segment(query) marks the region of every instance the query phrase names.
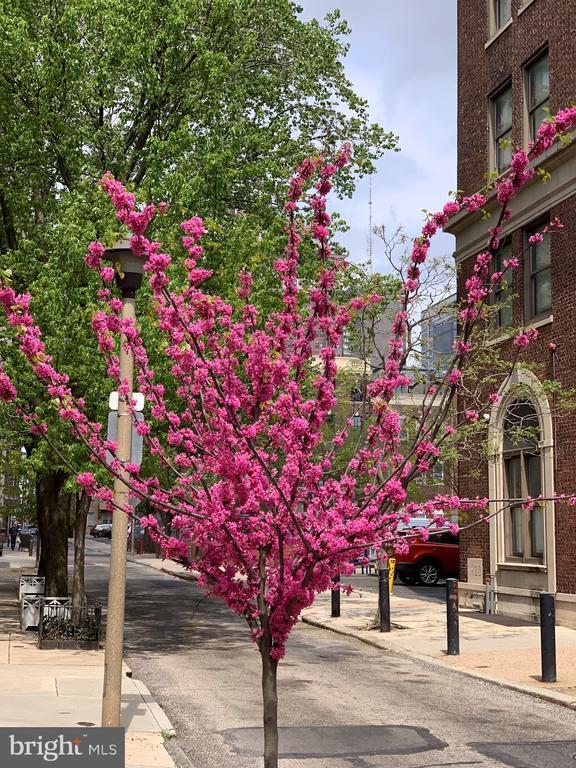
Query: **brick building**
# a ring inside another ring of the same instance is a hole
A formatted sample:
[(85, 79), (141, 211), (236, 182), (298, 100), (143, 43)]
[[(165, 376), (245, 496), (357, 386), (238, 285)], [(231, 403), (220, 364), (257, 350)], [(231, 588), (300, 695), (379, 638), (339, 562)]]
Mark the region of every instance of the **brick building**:
[[(540, 338), (520, 356), (532, 369), (519, 367), (512, 381), (501, 388), (501, 400), (486, 416), (489, 426), (490, 457), (479, 477), (473, 478), (464, 461), (459, 468), (459, 493), (508, 500), (528, 495), (576, 492), (576, 417), (559, 414), (553, 397), (547, 396), (541, 384), (544, 379), (557, 381), (567, 388), (576, 386), (576, 143), (551, 147), (537, 163), (552, 175), (547, 185), (535, 179), (510, 204), (514, 216), (505, 225), (502, 250), (496, 262), (511, 254), (521, 256), (520, 266), (499, 293), (494, 319), (498, 332), (493, 342), (505, 357), (512, 356), (512, 326), (537, 326)], [(576, 0), (458, 0), (459, 67), (458, 118), (458, 187), (466, 195), (484, 186), (486, 173), (504, 172), (513, 150), (500, 140), (511, 140), (517, 147), (526, 147), (549, 110), (552, 114), (576, 99)], [(464, 595), (481, 597), (485, 578), (495, 576), (498, 613), (536, 618), (540, 590), (556, 593), (558, 623), (576, 627), (576, 508), (545, 501), (530, 511), (512, 503), (492, 518), (489, 525), (482, 524), (461, 533), (461, 578)], [(456, 260), (460, 264), (459, 295), (472, 268), (474, 256), (485, 247), (487, 224), (478, 213), (464, 213), (452, 220), (451, 231), (456, 237)], [(530, 245), (528, 237), (555, 215), (565, 224), (565, 231)], [(514, 427), (520, 423), (530, 429), (521, 437)], [(487, 208), (496, 211), (493, 195)], [(491, 513), (504, 505), (493, 503)]]

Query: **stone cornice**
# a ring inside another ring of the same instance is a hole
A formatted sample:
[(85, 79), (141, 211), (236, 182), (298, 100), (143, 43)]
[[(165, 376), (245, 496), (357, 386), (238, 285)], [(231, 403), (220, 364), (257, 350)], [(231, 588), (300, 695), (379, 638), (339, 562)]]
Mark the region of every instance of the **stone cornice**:
[[(538, 219), (556, 205), (576, 194), (576, 141), (572, 140), (568, 145), (556, 143), (528, 167), (543, 168), (551, 174), (551, 179), (545, 185), (537, 176), (523, 188), (508, 206), (512, 212), (512, 218), (502, 226), (505, 235)], [(472, 213), (462, 212), (456, 215), (444, 230), (457, 237), (457, 245), (454, 256), (457, 263), (475, 255), (486, 247), (488, 239), (487, 229), (494, 225), (483, 219), (481, 210)], [(496, 199), (496, 191), (492, 190), (488, 198), (485, 208), (493, 216), (499, 209)]]

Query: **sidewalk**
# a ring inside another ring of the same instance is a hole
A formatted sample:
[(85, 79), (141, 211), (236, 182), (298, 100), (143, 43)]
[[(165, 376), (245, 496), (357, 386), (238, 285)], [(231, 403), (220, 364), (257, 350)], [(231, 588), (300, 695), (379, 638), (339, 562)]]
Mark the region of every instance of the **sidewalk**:
[(369, 592), (356, 592), (349, 596), (341, 595), (341, 618), (330, 618), (330, 592), (320, 595), (313, 606), (303, 611), (303, 621), (342, 634), (351, 636), (377, 647), (411, 656), (513, 689), (528, 693), (576, 709), (576, 630), (556, 626), (557, 683), (542, 683), (540, 679), (540, 630), (537, 624), (496, 616), (489, 616), (466, 609), (460, 609), (460, 656), (446, 656), (446, 608), (443, 602), (391, 596), (391, 620), (393, 625), (391, 633), (382, 633), (373, 628), (377, 609), (377, 595)]
[[(0, 563), (0, 726), (7, 727), (35, 726), (70, 727), (79, 725), (90, 726), (100, 724), (104, 663), (104, 651), (62, 650), (39, 650), (36, 646), (36, 632), (20, 632), (18, 615), (17, 588), (20, 572), (29, 573), (34, 572), (34, 560), (24, 552), (4, 551)], [(164, 747), (164, 737), (174, 733), (171, 723), (142, 682), (130, 677), (132, 671), (124, 664), (121, 721), (126, 730), (126, 765), (132, 768), (173, 768), (174, 763)]]
[(153, 554), (133, 555), (128, 553), (127, 561), (155, 569), (176, 577), (187, 580), (196, 581), (199, 575), (197, 571), (188, 569), (178, 563), (160, 558), (158, 558)]

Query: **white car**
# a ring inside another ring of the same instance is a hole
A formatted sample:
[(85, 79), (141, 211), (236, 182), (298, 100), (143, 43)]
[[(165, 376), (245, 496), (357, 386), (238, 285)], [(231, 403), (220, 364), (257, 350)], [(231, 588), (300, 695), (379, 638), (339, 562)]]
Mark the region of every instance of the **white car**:
[(111, 537), (112, 525), (111, 523), (103, 523), (92, 527), (90, 530), (90, 534), (94, 537)]

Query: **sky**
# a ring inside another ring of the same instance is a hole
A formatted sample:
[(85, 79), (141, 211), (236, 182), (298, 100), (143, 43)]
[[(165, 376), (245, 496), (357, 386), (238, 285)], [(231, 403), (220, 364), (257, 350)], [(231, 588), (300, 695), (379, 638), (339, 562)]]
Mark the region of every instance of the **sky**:
[[(372, 177), (373, 223), (393, 231), (401, 224), (410, 236), (417, 235), (423, 220), (422, 209), (437, 211), (456, 187), (456, 0), (404, 0), (400, 3), (389, 0), (299, 0), (305, 18), (321, 18), (338, 7), (351, 28), (350, 49), (344, 61), (346, 73), (358, 93), (369, 102), (371, 120), (398, 134), (401, 153), (388, 151), (377, 164), (377, 173)], [(339, 236), (354, 261), (366, 261), (368, 234), (368, 178), (360, 179), (353, 200), (337, 201), (335, 205), (352, 228), (349, 232)], [(451, 254), (455, 245), (452, 236), (444, 234), (433, 239), (431, 255)], [(388, 271), (380, 241), (373, 237), (373, 264), (376, 271)]]

